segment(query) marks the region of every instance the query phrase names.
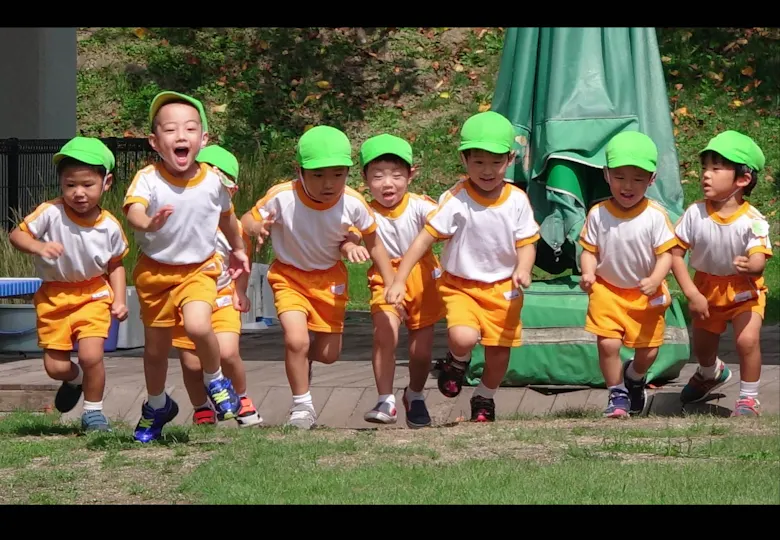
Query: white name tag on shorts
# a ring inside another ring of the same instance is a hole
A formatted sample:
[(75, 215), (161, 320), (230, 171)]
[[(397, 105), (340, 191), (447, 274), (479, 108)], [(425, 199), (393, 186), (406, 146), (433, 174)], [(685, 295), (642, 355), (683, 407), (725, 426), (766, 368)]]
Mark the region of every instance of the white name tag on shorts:
[(91, 298), (93, 299), (97, 299), (110, 296), (109, 295), (109, 291), (107, 290), (102, 290), (102, 291), (92, 294)]
[(216, 299), (216, 305), (220, 308), (225, 307), (232, 304), (232, 296), (221, 296)]
[(663, 294), (661, 295), (656, 297), (650, 300), (649, 304), (652, 306), (657, 306), (664, 305), (666, 302), (666, 296), (667, 295)]
[(735, 296), (734, 301), (736, 303), (744, 301), (751, 299), (753, 295), (752, 291), (744, 291), (739, 293), (738, 292)]
[(343, 284), (338, 284), (340, 285), (335, 285), (331, 286), (331, 292), (336, 295), (341, 295), (344, 293), (345, 289), (345, 285)]
[(516, 298), (520, 296), (520, 291), (517, 289), (513, 289), (504, 293), (504, 296), (506, 300), (511, 300)]
[(440, 268), (435, 268), (432, 273), (432, 274), (433, 279), (437, 279), (442, 276), (442, 272)]

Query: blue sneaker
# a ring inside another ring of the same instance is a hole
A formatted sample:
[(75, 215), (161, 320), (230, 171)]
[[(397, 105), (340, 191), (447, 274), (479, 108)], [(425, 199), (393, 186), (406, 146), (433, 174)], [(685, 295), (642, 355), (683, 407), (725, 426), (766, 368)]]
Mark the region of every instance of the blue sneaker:
[(233, 387), (230, 379), (223, 377), (222, 378), (212, 381), (205, 387), (217, 413), (217, 416), (220, 421), (232, 419), (237, 417), (240, 411), (241, 407), (240, 399)]
[(629, 416), (629, 410), (631, 405), (628, 393), (622, 390), (615, 389), (610, 392), (608, 405), (604, 412), (604, 416), (610, 418), (625, 418)]
[(177, 403), (166, 394), (166, 403), (164, 407), (160, 409), (152, 409), (146, 401), (142, 407), (142, 415), (134, 431), (134, 440), (141, 442), (146, 443), (160, 438), (163, 426), (175, 418), (179, 411)]
[(81, 418), (82, 429), (87, 432), (96, 431), (111, 431), (110, 425), (108, 420), (105, 416), (102, 411), (96, 410), (92, 410), (88, 411), (84, 411)]

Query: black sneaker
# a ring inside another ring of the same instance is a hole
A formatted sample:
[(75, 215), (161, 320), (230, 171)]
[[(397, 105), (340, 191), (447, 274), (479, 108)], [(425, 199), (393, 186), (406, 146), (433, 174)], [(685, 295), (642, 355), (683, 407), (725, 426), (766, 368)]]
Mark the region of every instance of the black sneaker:
[(631, 360), (623, 365), (623, 378), (625, 387), (628, 391), (630, 404), (629, 410), (629, 414), (634, 415), (640, 414), (645, 410), (647, 396), (646, 391), (646, 376), (640, 381), (634, 381), (627, 377), (626, 374), (627, 369), (631, 363)]
[(482, 396), (473, 396), (470, 401), (471, 407), (471, 422), (495, 422), (495, 404), (493, 398), (486, 398)]
[(408, 427), (413, 429), (426, 427), (431, 424), (431, 419), (424, 400), (418, 400), (408, 401), (406, 394), (408, 388), (405, 388), (402, 400), (406, 411), (406, 423)]
[(448, 351), (446, 359), (442, 364), (438, 377), (438, 388), (443, 395), (449, 398), (453, 398), (459, 395), (462, 389), (463, 381), (465, 376), (465, 372), (469, 364), (456, 361)]
[(57, 410), (62, 413), (66, 413), (72, 410), (77, 404), (82, 394), (82, 385), (74, 385), (67, 381), (63, 381), (55, 397), (54, 404)]

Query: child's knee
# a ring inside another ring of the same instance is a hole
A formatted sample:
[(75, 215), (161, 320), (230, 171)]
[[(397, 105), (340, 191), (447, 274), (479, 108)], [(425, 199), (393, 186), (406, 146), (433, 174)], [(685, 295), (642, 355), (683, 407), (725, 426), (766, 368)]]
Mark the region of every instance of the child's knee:
[(738, 353), (742, 355), (748, 354), (754, 351), (759, 347), (760, 341), (760, 337), (758, 333), (753, 331), (750, 329), (746, 329), (736, 337), (736, 342), (735, 342)]
[(479, 332), (473, 328), (465, 326), (457, 326), (449, 328), (448, 337), (451, 348), (470, 350), (475, 347), (479, 339)]
[(333, 364), (340, 356), (342, 339), (340, 334), (329, 334), (327, 335), (318, 335), (314, 345), (313, 349), (310, 353), (310, 357), (314, 360), (326, 364)]
[(44, 355), (44, 369), (49, 377), (56, 380), (69, 380), (73, 365), (70, 359), (70, 354), (66, 351), (47, 351)]
[(297, 355), (302, 354), (304, 355), (308, 353), (310, 344), (308, 333), (306, 330), (301, 331), (296, 329), (296, 330), (287, 331), (285, 334), (284, 339), (286, 349), (292, 354)]

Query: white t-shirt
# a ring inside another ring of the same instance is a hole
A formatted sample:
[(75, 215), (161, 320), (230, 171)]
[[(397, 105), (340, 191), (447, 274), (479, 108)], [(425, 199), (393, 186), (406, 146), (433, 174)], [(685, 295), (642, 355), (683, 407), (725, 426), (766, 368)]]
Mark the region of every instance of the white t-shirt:
[(34, 255), (34, 264), (38, 274), (44, 282), (66, 282), (75, 283), (89, 280), (107, 274), (109, 262), (121, 260), (129, 252), (129, 246), (121, 224), (111, 213), (103, 209), (94, 222), (87, 222), (64, 203), (61, 197), (41, 204), (23, 220), (19, 227), (41, 242), (59, 242), (63, 247), (63, 252), (57, 259), (51, 260)]
[(441, 259), (443, 270), (458, 277), (488, 283), (492, 283), (510, 278), (518, 261), (516, 248), (539, 240), (539, 225), (535, 222), (532, 208), (525, 192), (510, 183), (505, 183), (499, 197), (494, 200), (486, 199), (478, 193), (468, 179), (463, 179), (441, 195), (437, 208), (427, 217), (426, 230), (438, 239), (447, 240)]
[(428, 196), (407, 192), (397, 207), (390, 211), (375, 200), (369, 204), (375, 212), (378, 227), (377, 233), (384, 245), (391, 259), (400, 259), (408, 250), (416, 237), (426, 224), (426, 217), (437, 208), (436, 202)]

